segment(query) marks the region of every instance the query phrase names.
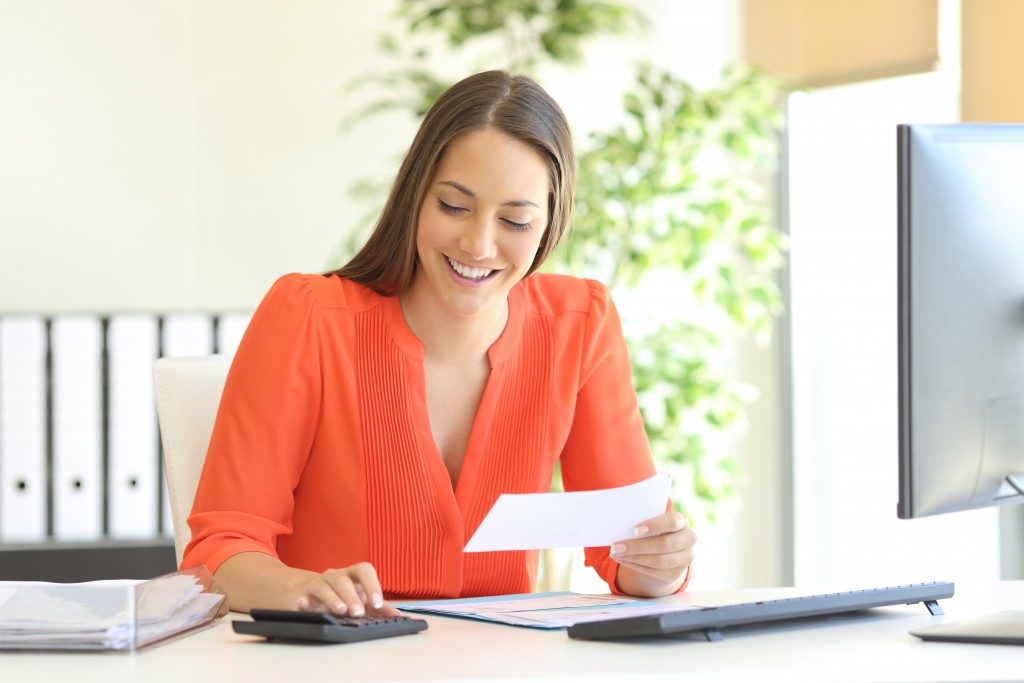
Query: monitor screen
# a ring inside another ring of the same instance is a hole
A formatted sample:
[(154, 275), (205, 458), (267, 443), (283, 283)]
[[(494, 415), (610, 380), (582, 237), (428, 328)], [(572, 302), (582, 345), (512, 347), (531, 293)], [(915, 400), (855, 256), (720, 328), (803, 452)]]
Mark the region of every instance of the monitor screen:
[(1024, 501), (1021, 489), (1024, 485), (1024, 125), (980, 124), (904, 125), (898, 127), (899, 274), (899, 517), (908, 518)]

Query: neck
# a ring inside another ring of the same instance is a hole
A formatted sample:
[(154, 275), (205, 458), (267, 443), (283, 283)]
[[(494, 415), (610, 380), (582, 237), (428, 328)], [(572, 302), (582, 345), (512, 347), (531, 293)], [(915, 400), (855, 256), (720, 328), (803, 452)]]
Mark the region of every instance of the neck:
[(508, 305), (506, 300), (498, 306), (484, 310), (473, 316), (458, 315), (439, 302), (433, 301), (430, 293), (414, 286), (400, 296), (403, 314), (409, 327), (423, 345), (425, 354), (431, 358), (442, 361), (464, 362), (467, 357), (486, 355), (487, 351), (502, 334), (508, 318)]

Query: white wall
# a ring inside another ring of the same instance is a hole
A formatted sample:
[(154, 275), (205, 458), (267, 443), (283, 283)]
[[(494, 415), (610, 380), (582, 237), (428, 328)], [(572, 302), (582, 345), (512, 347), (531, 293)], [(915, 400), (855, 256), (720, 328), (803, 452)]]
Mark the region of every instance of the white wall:
[(353, 178), (382, 169), (374, 140), (383, 135), (410, 137), (411, 130), (390, 130), (387, 120), (364, 128), (365, 136), (340, 136), (337, 126), (347, 108), (341, 85), (372, 65), (371, 43), (387, 5), (304, 0), (300, 2), (185, 1), (47, 0), (40, 2), (3, 2), (0, 6), (0, 148), (4, 161), (0, 169), (0, 310), (252, 307), (277, 275), (292, 270), (317, 271), (327, 266), (327, 256), (353, 221), (344, 190)]
[[(0, 0), (0, 311), (252, 308), (276, 276), (291, 271), (319, 271), (363, 210), (345, 195), (352, 180), (371, 174), (387, 175), (414, 132), (412, 124), (392, 115), (361, 126), (355, 134), (340, 134), (339, 123), (353, 105), (342, 85), (376, 65), (373, 38), (385, 24), (394, 2), (202, 0)], [(545, 83), (564, 107), (577, 134), (612, 123), (632, 60), (647, 57), (668, 65), (699, 87), (713, 84), (722, 67), (738, 57), (740, 0), (641, 0), (637, 3), (652, 21), (652, 36), (631, 46), (615, 40), (602, 41), (589, 50), (587, 70), (545, 73)], [(735, 447), (751, 478), (735, 508), (718, 527), (701, 529), (697, 586), (778, 584), (785, 577), (779, 468), (777, 351), (771, 349), (742, 349), (736, 362), (745, 379), (760, 386), (761, 397), (752, 408), (750, 430)]]
[[(0, 148), (4, 162), (0, 167), (0, 311), (147, 308), (252, 307), (276, 275), (292, 270), (318, 271), (357, 217), (345, 193), (352, 179), (391, 171), (395, 156), (412, 139), (413, 125), (396, 117), (383, 117), (345, 136), (337, 125), (352, 106), (342, 86), (375, 65), (374, 38), (386, 22), (394, 2), (194, 0), (91, 0), (0, 0)], [(582, 72), (552, 74), (551, 88), (580, 132), (608, 121), (601, 104), (614, 104), (628, 73), (624, 57), (648, 54), (674, 64), (697, 84), (708, 84), (735, 52), (735, 0), (717, 5), (695, 1), (643, 0), (637, 4), (653, 19), (653, 38), (632, 48), (610, 40), (590, 52), (592, 67)]]

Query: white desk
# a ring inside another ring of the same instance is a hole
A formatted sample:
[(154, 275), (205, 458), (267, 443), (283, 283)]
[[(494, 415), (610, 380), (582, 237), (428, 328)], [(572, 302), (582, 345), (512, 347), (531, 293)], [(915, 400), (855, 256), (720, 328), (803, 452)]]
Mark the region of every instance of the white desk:
[(768, 680), (805, 681), (982, 681), (1024, 680), (1024, 647), (921, 642), (906, 631), (941, 620), (1024, 607), (1024, 580), (983, 586), (957, 586), (955, 597), (941, 602), (947, 617), (930, 617), (922, 604), (887, 608), (811, 622), (777, 624), (739, 632), (726, 630), (724, 642), (664, 639), (633, 643), (573, 641), (562, 631), (551, 632), (428, 616), (429, 630), (419, 634), (350, 645), (305, 646), (273, 644), (232, 633), (229, 617), (210, 630), (137, 654), (0, 654), (0, 681), (39, 683), (58, 681), (81, 683), (139, 680), (148, 683), (175, 683), (277, 681), (289, 683), (327, 683), (335, 681), (504, 681), (508, 680), (649, 681), (688, 680), (735, 681)]

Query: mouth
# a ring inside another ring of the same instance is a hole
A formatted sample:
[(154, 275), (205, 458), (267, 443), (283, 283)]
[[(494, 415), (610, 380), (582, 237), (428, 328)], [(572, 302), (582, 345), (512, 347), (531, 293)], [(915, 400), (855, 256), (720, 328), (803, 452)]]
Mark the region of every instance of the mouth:
[(448, 265), (449, 269), (458, 280), (464, 282), (474, 284), (479, 284), (494, 278), (502, 270), (498, 269), (490, 269), (468, 266), (445, 255), (444, 259)]

